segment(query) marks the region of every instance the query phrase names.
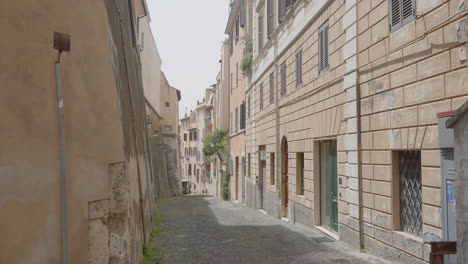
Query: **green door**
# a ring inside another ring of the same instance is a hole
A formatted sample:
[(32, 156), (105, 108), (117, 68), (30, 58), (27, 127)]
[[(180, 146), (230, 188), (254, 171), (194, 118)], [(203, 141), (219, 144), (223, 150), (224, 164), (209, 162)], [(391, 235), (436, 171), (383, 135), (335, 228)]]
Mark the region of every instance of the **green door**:
[(321, 179), (321, 224), (327, 227), (334, 231), (338, 231), (338, 191), (337, 184), (338, 186), (337, 167), (337, 152), (336, 141), (327, 141), (320, 144), (320, 157)]

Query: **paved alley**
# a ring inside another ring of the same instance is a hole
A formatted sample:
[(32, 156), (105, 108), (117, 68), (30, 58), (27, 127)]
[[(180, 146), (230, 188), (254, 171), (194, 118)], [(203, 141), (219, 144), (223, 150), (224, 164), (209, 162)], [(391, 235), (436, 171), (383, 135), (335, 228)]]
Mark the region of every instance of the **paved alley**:
[(158, 207), (161, 217), (160, 233), (156, 237), (156, 245), (161, 255), (162, 263), (168, 264), (173, 263), (237, 263), (250, 263), (254, 264), (267, 263), (315, 263), (319, 264), (334, 263), (384, 263), (376, 258), (350, 250), (340, 242), (336, 242), (320, 233), (309, 228), (291, 224), (285, 222), (266, 215), (260, 212), (234, 203), (221, 201), (220, 199), (206, 196), (186, 196), (166, 199), (159, 202)]

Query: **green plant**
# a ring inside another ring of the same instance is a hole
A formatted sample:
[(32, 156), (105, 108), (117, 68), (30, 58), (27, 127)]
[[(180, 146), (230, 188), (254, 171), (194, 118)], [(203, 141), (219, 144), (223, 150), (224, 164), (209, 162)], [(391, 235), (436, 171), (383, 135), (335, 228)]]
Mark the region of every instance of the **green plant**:
[(230, 184), (230, 174), (228, 173), (226, 173), (226, 175), (224, 179), (223, 186), (223, 191), (222, 189), (223, 195), (223, 199), (225, 200), (229, 200)]
[(244, 73), (249, 71), (251, 68), (253, 61), (253, 43), (252, 39), (246, 39), (245, 44), (243, 55), (243, 57), (241, 61), (241, 69)]
[(139, 264), (158, 264), (162, 263), (161, 253), (159, 249), (154, 245), (155, 239), (155, 238), (162, 230), (163, 229), (159, 228), (160, 222), (160, 216), (158, 216), (155, 220), (153, 224), (153, 228), (151, 232), (150, 231), (150, 236), (147, 242), (144, 244), (143, 249), (143, 257)]
[(229, 156), (228, 147), (228, 136), (229, 130), (217, 130), (210, 134), (204, 139), (203, 152), (205, 156), (210, 157), (216, 156), (224, 163), (226, 162)]

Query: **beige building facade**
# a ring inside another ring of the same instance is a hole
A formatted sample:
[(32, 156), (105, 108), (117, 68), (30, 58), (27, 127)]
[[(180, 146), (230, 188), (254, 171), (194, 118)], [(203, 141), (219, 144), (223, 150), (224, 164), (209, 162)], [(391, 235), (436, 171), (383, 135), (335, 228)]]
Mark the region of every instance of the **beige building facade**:
[[(3, 235), (0, 241), (0, 263), (48, 263), (93, 264), (115, 262), (138, 263), (143, 255), (142, 248), (148, 237), (156, 211), (151, 160), (146, 150), (148, 142), (146, 115), (139, 52), (135, 44), (138, 34), (136, 30), (137, 18), (147, 15), (144, 1), (136, 1), (130, 6), (127, 1), (11, 1), (2, 3), (0, 30), (9, 36), (7, 41), (2, 41), (0, 45), (5, 53), (0, 63), (2, 88), (0, 110), (2, 118), (0, 133), (3, 152), (0, 159), (0, 231)], [(61, 89), (64, 97), (56, 97)], [(68, 50), (67, 39), (71, 45)]]
[(466, 10), (462, 0), (442, 1), (354, 1), (349, 0), (295, 1), (265, 1), (252, 1), (253, 24), (254, 62), (248, 76), (245, 97), (247, 103), (245, 136), (246, 152), (246, 204), (265, 211), (270, 215), (316, 228), (331, 236), (396, 263), (423, 263), (429, 261), (430, 247), (424, 243), (451, 239), (445, 236), (444, 214), (441, 151), (437, 113), (457, 109), (467, 100), (466, 37), (463, 32), (466, 25)]

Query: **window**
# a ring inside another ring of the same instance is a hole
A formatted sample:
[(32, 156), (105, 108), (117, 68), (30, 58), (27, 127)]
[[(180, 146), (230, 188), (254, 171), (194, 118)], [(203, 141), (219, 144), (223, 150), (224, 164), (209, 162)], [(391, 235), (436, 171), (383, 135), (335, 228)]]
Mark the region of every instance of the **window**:
[(165, 102), (165, 106), (167, 107), (170, 107), (170, 102)]
[(245, 0), (241, 0), (240, 3), (241, 1), (240, 8), (240, 27), (244, 28), (246, 24), (246, 9)]
[(260, 15), (258, 18), (258, 45), (259, 53), (263, 46), (263, 28), (263, 15)]
[(239, 125), (238, 127), (239, 121), (239, 111), (238, 107), (236, 107), (235, 112), (235, 132), (238, 132), (238, 129)]
[(328, 37), (329, 27), (327, 23), (326, 25), (322, 27), (319, 31), (319, 73), (322, 73), (328, 71), (329, 67), (329, 46)]
[(230, 76), (230, 93), (232, 96), (233, 86), (233, 74), (231, 71)]
[(286, 63), (284, 62), (281, 66), (281, 95), (284, 96), (286, 95), (286, 76), (287, 78), (286, 71)]
[(189, 141), (192, 141), (192, 134), (193, 133), (189, 132)]
[(275, 153), (270, 153), (270, 184), (273, 185), (275, 184)]
[(278, 0), (278, 22), (281, 24), (286, 14), (286, 0)]
[(270, 38), (273, 32), (274, 22), (274, 0), (267, 0), (267, 34), (268, 38)]
[(296, 156), (296, 193), (299, 195), (304, 195), (304, 153), (297, 153)]
[(229, 50), (231, 56), (233, 53), (233, 36), (232, 31), (229, 36)]
[(392, 32), (397, 30), (415, 19), (416, 16), (415, 11), (415, 0), (390, 0), (389, 3), (390, 16), (389, 14), (390, 31)]
[(193, 139), (196, 140), (197, 140), (197, 131), (194, 131), (193, 134)]
[(274, 102), (275, 95), (274, 84), (274, 73), (271, 73), (269, 77), (269, 81), (270, 95), (269, 94), (270, 98), (270, 104)]
[(243, 101), (240, 107), (240, 128), (241, 130), (245, 129), (245, 101)]
[(263, 83), (260, 84), (259, 93), (259, 102), (260, 110), (264, 109), (263, 108)]
[(395, 186), (399, 187), (400, 209), (399, 229), (406, 232), (419, 236), (422, 236), (422, 194), (421, 171), (421, 151), (400, 151), (395, 154), (396, 164), (399, 174), (395, 181), (396, 181)]
[(192, 167), (190, 163), (188, 166), (188, 174), (191, 175), (192, 173)]
[(188, 134), (184, 133), (184, 141), (187, 141), (187, 135)]
[(296, 87), (301, 87), (303, 83), (302, 76), (303, 78), (302, 65), (302, 49), (296, 53)]

